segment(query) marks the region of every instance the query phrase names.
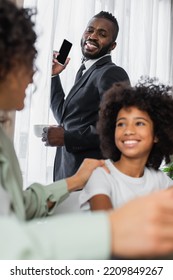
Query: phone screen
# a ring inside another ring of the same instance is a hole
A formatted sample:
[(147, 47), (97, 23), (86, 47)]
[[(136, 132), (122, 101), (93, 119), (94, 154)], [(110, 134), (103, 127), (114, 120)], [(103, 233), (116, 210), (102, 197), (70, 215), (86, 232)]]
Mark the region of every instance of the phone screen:
[(65, 39), (64, 40), (59, 51), (59, 55), (57, 57), (58, 62), (63, 65), (64, 65), (65, 62), (67, 58), (69, 53), (72, 46), (72, 43), (71, 43)]

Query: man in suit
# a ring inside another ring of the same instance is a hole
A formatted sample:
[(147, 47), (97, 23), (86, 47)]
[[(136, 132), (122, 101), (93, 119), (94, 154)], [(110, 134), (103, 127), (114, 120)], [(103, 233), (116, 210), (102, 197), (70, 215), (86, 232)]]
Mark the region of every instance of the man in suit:
[(53, 60), (53, 74), (51, 90), (51, 106), (54, 116), (59, 124), (59, 127), (50, 127), (43, 135), (42, 141), (46, 142), (46, 145), (53, 146), (57, 146), (54, 168), (54, 180), (58, 180), (70, 176), (76, 172), (84, 158), (93, 158), (100, 159), (102, 156), (99, 146), (99, 138), (96, 129), (100, 101), (105, 91), (110, 88), (112, 84), (116, 82), (125, 81), (129, 84), (129, 79), (126, 71), (112, 62), (110, 53), (116, 46), (116, 39), (118, 34), (119, 28), (116, 18), (110, 13), (102, 11), (91, 19), (88, 24), (86, 29), (83, 34), (81, 41), (81, 47), (85, 69), (80, 79), (77, 74), (75, 82), (66, 99), (64, 99), (65, 95), (60, 80), (59, 73), (65, 68), (69, 61), (68, 58), (64, 66), (60, 65), (56, 59)]

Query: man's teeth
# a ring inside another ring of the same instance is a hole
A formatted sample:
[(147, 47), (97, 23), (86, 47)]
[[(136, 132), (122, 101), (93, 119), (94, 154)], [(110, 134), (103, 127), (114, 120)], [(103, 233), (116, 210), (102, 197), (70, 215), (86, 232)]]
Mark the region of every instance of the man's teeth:
[(87, 42), (86, 45), (90, 48), (98, 48), (96, 46), (91, 43)]

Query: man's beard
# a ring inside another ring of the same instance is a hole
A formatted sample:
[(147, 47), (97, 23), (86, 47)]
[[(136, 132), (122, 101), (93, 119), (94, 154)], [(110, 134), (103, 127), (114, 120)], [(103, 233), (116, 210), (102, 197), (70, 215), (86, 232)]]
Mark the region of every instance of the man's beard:
[(101, 57), (105, 55), (110, 53), (111, 49), (112, 43), (109, 44), (105, 46), (97, 53), (91, 54), (87, 52), (84, 51), (84, 44), (81, 39), (81, 43), (82, 53), (84, 57), (84, 58), (89, 59), (96, 59)]

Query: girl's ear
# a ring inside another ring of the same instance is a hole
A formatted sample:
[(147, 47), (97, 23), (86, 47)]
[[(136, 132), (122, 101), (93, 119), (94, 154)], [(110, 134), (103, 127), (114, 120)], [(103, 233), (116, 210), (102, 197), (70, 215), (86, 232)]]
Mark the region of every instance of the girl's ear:
[(159, 141), (158, 137), (156, 135), (154, 138), (154, 143), (158, 143)]

